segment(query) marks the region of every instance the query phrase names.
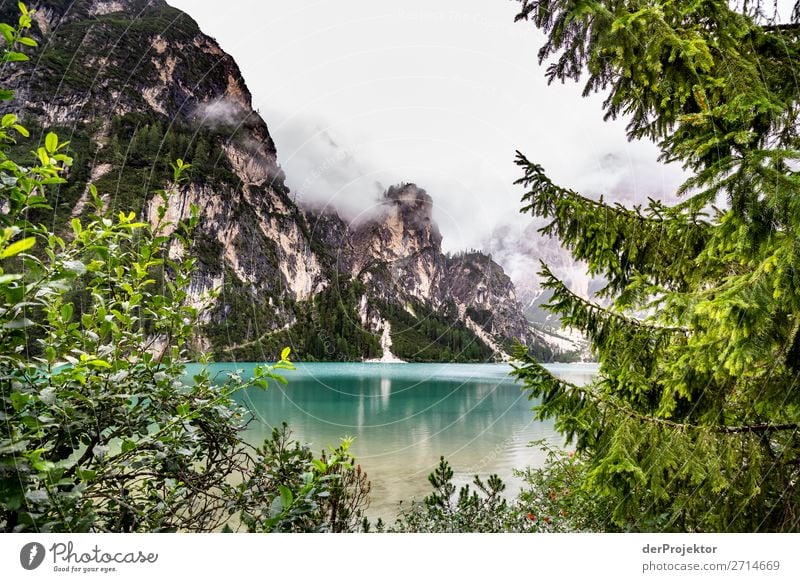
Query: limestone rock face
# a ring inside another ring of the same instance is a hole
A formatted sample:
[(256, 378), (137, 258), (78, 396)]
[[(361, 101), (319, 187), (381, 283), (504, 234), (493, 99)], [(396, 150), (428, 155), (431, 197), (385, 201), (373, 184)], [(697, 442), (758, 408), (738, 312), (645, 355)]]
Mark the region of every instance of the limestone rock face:
[(353, 275), (363, 281), (375, 296), (406, 304), (421, 302), (433, 310), (460, 321), (473, 331), (479, 330), (479, 338), (502, 357), (510, 341), (517, 340), (527, 344), (532, 341), (530, 329), (517, 300), (513, 284), (500, 267), (488, 256), (479, 252), (464, 253), (453, 256), (445, 255), (441, 248), (442, 236), (432, 217), (433, 199), (426, 191), (411, 183), (389, 188), (374, 216), (352, 230), (352, 240), (355, 253)]
[[(1, 103), (2, 112), (15, 111), (32, 131), (31, 141), (52, 129), (70, 141), (75, 162), (66, 185), (54, 200), (55, 225), (89, 214), (87, 182), (92, 181), (109, 207), (137, 211), (155, 224), (159, 206), (166, 206), (165, 219), (174, 222), (188, 218), (195, 206), (201, 217), (190, 249), (175, 242), (169, 251), (172, 258), (194, 257), (198, 260), (189, 293), (191, 302), (202, 310), (197, 345), (223, 359), (271, 359), (287, 344), (301, 357), (344, 359), (381, 357), (381, 345), (393, 345), (399, 357), (458, 359), (459, 352), (473, 358), (503, 357), (512, 341), (535, 342), (509, 279), (490, 257), (476, 251), (449, 257), (441, 250), (442, 236), (432, 216), (434, 198), (414, 183), (389, 187), (370, 219), (349, 225), (335, 211), (298, 207), (289, 191), (268, 126), (252, 108), (252, 98), (236, 62), (187, 15), (160, 0), (56, 0), (38, 2), (32, 35), (41, 41), (30, 62), (0, 70), (0, 86), (15, 89), (15, 100)], [(187, 183), (170, 184), (170, 163), (179, 157), (193, 164)], [(17, 18), (15, 2), (0, 5), (0, 21), (11, 22)], [(410, 355), (411, 345), (424, 341), (437, 349)], [(20, 144), (19, 155), (28, 154), (30, 144)], [(161, 188), (171, 194), (163, 196), (153, 193)], [(473, 347), (457, 351), (465, 343)]]

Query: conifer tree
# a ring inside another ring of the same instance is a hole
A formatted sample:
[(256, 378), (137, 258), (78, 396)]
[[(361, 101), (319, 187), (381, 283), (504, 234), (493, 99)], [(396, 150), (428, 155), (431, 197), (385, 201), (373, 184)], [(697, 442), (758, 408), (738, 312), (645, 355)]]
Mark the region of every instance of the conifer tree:
[(770, 13), (773, 3), (727, 1), (679, 2), (656, 0), (522, 0), (518, 20), (531, 21), (548, 36), (538, 55), (550, 81), (586, 78), (584, 93), (604, 92), (606, 118), (626, 117), (629, 139), (649, 139), (659, 144), (662, 161), (680, 162), (691, 175), (677, 192), (679, 202), (671, 206), (653, 200), (645, 207), (628, 208), (595, 200), (552, 182), (541, 166), (518, 154), (525, 194), (523, 211), (548, 220), (542, 233), (555, 237), (594, 274), (605, 278), (604, 301), (593, 302), (574, 293), (543, 264), (541, 275), (554, 295), (549, 307), (565, 324), (585, 331), (601, 366), (593, 384), (579, 387), (554, 377), (521, 349), (515, 373), (540, 402), (536, 409), (540, 418), (552, 418), (588, 461), (587, 491), (613, 499), (613, 522), (625, 529), (674, 531), (799, 531), (800, 525), (800, 187), (798, 133), (800, 26), (797, 5), (790, 23), (777, 24)]
[(203, 175), (203, 173), (207, 172), (209, 159), (209, 146), (204, 137), (197, 140), (194, 150), (194, 154), (192, 160), (193, 165), (196, 169), (196, 175)]

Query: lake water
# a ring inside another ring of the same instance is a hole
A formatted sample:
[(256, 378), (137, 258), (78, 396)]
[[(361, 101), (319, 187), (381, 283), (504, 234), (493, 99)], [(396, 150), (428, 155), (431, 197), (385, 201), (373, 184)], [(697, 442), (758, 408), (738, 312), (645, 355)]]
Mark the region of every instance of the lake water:
[[(537, 449), (528, 446), (531, 441), (545, 439), (557, 445), (563, 445), (563, 438), (554, 431), (552, 423), (534, 420), (531, 408), (534, 404), (508, 374), (511, 369), (508, 364), (389, 364), (367, 363), (310, 363), (297, 365), (297, 370), (283, 373), (290, 384), (273, 383), (269, 390), (250, 390), (240, 400), (257, 416), (246, 436), (255, 445), (271, 435), (272, 427), (286, 420), (297, 440), (310, 444), (315, 454), (345, 436), (356, 437), (351, 450), (367, 473), (372, 484), (370, 517), (393, 521), (400, 501), (420, 500), (431, 491), (426, 478), (443, 454), (453, 467), (457, 484), (469, 482), (476, 473), (483, 477), (496, 472), (507, 484), (507, 493), (512, 496), (521, 485), (512, 475), (512, 469), (542, 465), (544, 455)], [(594, 364), (554, 364), (547, 368), (574, 383), (586, 383), (597, 369)], [(249, 375), (254, 364), (211, 364), (212, 373), (239, 368)]]

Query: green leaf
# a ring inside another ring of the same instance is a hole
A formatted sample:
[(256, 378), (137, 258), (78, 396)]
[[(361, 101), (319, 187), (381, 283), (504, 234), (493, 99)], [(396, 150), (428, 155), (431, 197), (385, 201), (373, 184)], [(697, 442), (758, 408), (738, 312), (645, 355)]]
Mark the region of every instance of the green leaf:
[(49, 154), (55, 153), (58, 147), (58, 138), (55, 133), (49, 132), (45, 139), (45, 148)]
[(88, 482), (94, 480), (97, 474), (97, 472), (93, 470), (85, 469), (80, 469), (80, 468), (75, 471), (77, 476), (81, 481)]
[(20, 274), (5, 274), (0, 276), (0, 285), (7, 284), (11, 282), (19, 280), (24, 277)]
[(40, 162), (44, 165), (50, 165), (50, 159), (45, 148), (37, 148), (36, 154)]
[(29, 57), (23, 53), (21, 53), (14, 51), (8, 51), (3, 55), (2, 60), (4, 62), (21, 62), (28, 61)]
[(38, 43), (33, 39), (29, 37), (20, 37), (18, 40), (19, 43), (30, 47), (37, 47)]
[(12, 90), (0, 89), (0, 100), (9, 100), (13, 99), (15, 93)]
[(107, 362), (103, 360), (99, 359), (88, 360), (87, 365), (97, 368), (105, 369), (109, 369), (113, 366)]
[(39, 207), (47, 205), (47, 200), (44, 196), (33, 195), (27, 198), (27, 204), (30, 206), (39, 206)]
[(15, 491), (15, 494), (9, 495), (4, 501), (7, 508), (12, 511), (15, 511), (21, 508), (25, 497)]
[(293, 501), (293, 494), (291, 490), (287, 487), (283, 485), (278, 485), (278, 487), (284, 510), (285, 509), (290, 507)]
[(35, 237), (27, 237), (9, 245), (0, 254), (0, 259), (3, 259), (14, 256), (27, 250), (33, 247), (36, 241)]
[(86, 266), (81, 261), (77, 260), (72, 260), (64, 262), (64, 269), (70, 272), (74, 273), (78, 275), (83, 275), (87, 270)]
[(10, 398), (13, 409), (18, 412), (24, 408), (24, 407), (30, 399), (30, 395), (17, 392), (12, 392)]
[(281, 360), (287, 360), (291, 352), (291, 348), (290, 347), (286, 347), (282, 350), (281, 355)]
[(61, 318), (63, 322), (67, 323), (71, 321), (74, 310), (73, 304), (69, 303), (65, 304), (61, 307)]
[(283, 502), (281, 497), (276, 497), (270, 505), (269, 514), (270, 517), (273, 518), (280, 516), (283, 511), (284, 507), (283, 506)]
[(13, 43), (13, 39), (15, 31), (11, 26), (5, 23), (0, 23), (0, 33), (6, 39), (6, 44), (10, 47)]
[(24, 126), (18, 124), (14, 124), (13, 123), (12, 128), (16, 130), (18, 133), (27, 138), (31, 136), (29, 132)]

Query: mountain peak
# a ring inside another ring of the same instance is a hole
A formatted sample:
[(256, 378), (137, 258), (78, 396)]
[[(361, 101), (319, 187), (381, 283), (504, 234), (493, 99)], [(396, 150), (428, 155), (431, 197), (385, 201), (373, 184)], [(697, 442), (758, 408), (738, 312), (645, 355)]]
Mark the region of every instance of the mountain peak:
[[(442, 236), (433, 216), (433, 197), (415, 183), (400, 183), (385, 190), (366, 219), (350, 225), (335, 212), (298, 209), (288, 191), (267, 126), (251, 105), (251, 96), (235, 61), (187, 15), (162, 0), (40, 0), (32, 35), (40, 40), (36, 66), (14, 73), (9, 66), (0, 73), (0, 85), (15, 89), (15, 99), (0, 106), (0, 113), (13, 110), (40, 133), (49, 127), (70, 128), (71, 184), (59, 190), (52, 221), (61, 225), (86, 215), (90, 180), (114, 209), (137, 209), (154, 222), (162, 199), (150, 193), (171, 175), (168, 165), (179, 157), (192, 163), (188, 181), (170, 190), (166, 215), (171, 222), (183, 219), (194, 206), (201, 210), (191, 249), (176, 239), (169, 256), (194, 256), (198, 261), (187, 294), (202, 316), (193, 347), (224, 359), (270, 360), (289, 344), (300, 358), (348, 360), (381, 356), (381, 338), (389, 338), (398, 357), (413, 360), (481, 360), (502, 357), (512, 339), (528, 340), (530, 335), (510, 280), (487, 257), (454, 260), (441, 253)], [(10, 3), (0, 3), (0, 21), (14, 21), (16, 7)], [(28, 155), (28, 146), (20, 144), (19, 155)]]
[(365, 252), (365, 256), (379, 256), (386, 260), (394, 260), (414, 255), (426, 249), (440, 252), (442, 236), (432, 216), (433, 199), (425, 190), (412, 183), (404, 183), (399, 185), (391, 186), (384, 194), (376, 213), (368, 221), (356, 228), (356, 245)]
[(417, 229), (432, 225), (438, 236), (438, 228), (433, 221), (432, 211), (433, 205), (433, 199), (425, 190), (412, 183), (405, 183), (388, 188), (384, 195), (384, 201), (397, 209), (399, 218)]
[(385, 199), (402, 206), (424, 209), (430, 212), (433, 204), (433, 199), (425, 190), (412, 183), (400, 183), (402, 184), (390, 186), (384, 194)]

